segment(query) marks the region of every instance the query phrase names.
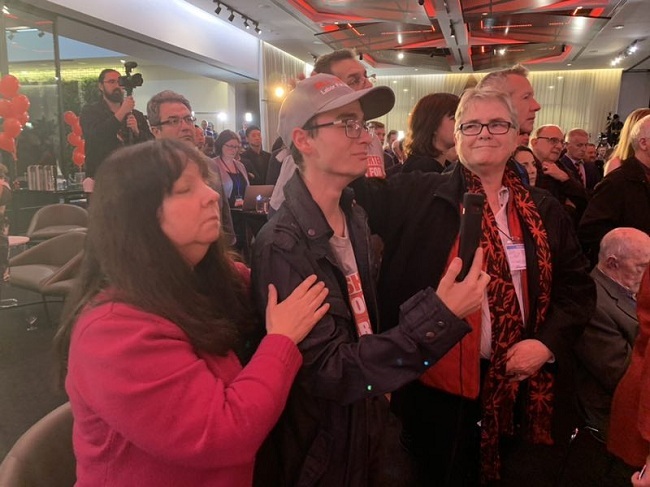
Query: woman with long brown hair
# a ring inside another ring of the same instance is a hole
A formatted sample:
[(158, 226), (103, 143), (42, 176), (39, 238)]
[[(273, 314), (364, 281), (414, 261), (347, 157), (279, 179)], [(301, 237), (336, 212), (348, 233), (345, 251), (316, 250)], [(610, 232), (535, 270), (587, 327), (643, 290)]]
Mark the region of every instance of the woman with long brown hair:
[(199, 151), (180, 141), (165, 139), (124, 148), (111, 155), (100, 167), (89, 212), (89, 225), (80, 279), (67, 304), (57, 341), (66, 374), (65, 384), (74, 416), (73, 442), (77, 461), (77, 486), (178, 485), (251, 485), (255, 453), (281, 413), (292, 382), (303, 360), (296, 346), (328, 309), (320, 305), (328, 291), (312, 276), (279, 305), (274, 288), (270, 287), (271, 302), (266, 311), (266, 335), (247, 365), (243, 368), (235, 352), (246, 353), (248, 333), (255, 321), (247, 289), (248, 274), (232, 260), (220, 236), (219, 195), (207, 184), (210, 177), (206, 158)]
[(442, 172), (449, 163), (444, 155), (454, 146), (454, 114), (459, 102), (459, 97), (449, 93), (435, 93), (424, 96), (417, 102), (409, 119), (409, 125), (404, 147), (406, 159), (401, 172), (411, 172), (417, 170), (425, 172)]

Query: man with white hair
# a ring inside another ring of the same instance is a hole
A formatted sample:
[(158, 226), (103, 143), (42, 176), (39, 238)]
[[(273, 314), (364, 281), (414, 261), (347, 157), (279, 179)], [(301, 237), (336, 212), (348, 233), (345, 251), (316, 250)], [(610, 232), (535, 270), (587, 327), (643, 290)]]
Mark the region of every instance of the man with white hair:
[[(513, 106), (516, 112), (517, 116), (519, 140), (519, 145), (528, 145), (527, 142), (522, 144), (522, 140), (526, 140), (533, 130), (537, 111), (541, 110), (541, 106), (536, 100), (534, 96), (534, 90), (528, 78), (528, 70), (520, 64), (512, 66), (512, 67), (492, 72), (483, 77), (478, 84), (476, 88), (483, 89), (488, 88), (503, 91), (509, 94)], [(511, 158), (508, 164), (517, 171), (520, 177), (525, 183), (529, 183), (527, 172), (514, 158)]]
[(601, 243), (598, 263), (591, 273), (597, 287), (597, 304), (596, 311), (575, 347), (579, 367), (576, 374), (576, 381), (579, 412), (586, 423), (592, 430), (595, 437), (604, 442), (607, 435), (611, 402), (615, 388), (629, 365), (633, 347), (638, 331), (638, 322), (636, 314), (636, 297), (643, 274), (650, 263), (650, 236), (640, 230), (622, 226), (611, 231), (604, 236)]
[(596, 188), (580, 222), (578, 233), (584, 248), (590, 258), (595, 262), (599, 244), (602, 237), (611, 230), (618, 227), (633, 227), (650, 234), (650, 115), (638, 121), (633, 127), (630, 134), (631, 144), (634, 150), (634, 155), (622, 162), (621, 167), (607, 175)]
[(589, 143), (589, 134), (584, 130), (579, 128), (575, 128), (568, 131), (566, 135), (566, 154), (560, 158), (560, 162), (568, 172), (586, 188), (590, 192), (599, 180), (598, 172), (596, 166), (592, 163), (587, 165), (586, 156), (587, 150)]
[(483, 89), (487, 88), (505, 91), (510, 95), (512, 103), (517, 114), (519, 129), (519, 133), (532, 133), (537, 111), (541, 110), (541, 106), (536, 100), (534, 96), (534, 90), (528, 78), (528, 70), (523, 66), (518, 64), (509, 68), (489, 73), (478, 83), (477, 88)]

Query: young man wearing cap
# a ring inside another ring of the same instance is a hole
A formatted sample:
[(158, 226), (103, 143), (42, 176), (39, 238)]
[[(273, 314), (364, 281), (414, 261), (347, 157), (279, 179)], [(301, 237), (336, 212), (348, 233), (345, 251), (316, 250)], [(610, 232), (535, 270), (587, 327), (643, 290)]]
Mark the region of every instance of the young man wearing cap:
[(258, 309), (263, 310), (267, 301), (269, 283), (275, 284), (280, 299), (284, 299), (307, 275), (316, 274), (329, 288), (329, 311), (300, 345), (304, 361), (289, 398), (283, 415), (258, 456), (256, 479), (257, 485), (315, 485), (324, 486), (411, 485), (404, 453), (400, 449), (386, 394), (416, 378), (464, 336), (468, 328), (462, 317), (479, 308), (488, 279), (481, 271), (482, 253), (478, 251), (467, 279), (458, 283), (454, 280), (460, 269), (460, 261), (455, 258), (436, 292), (429, 288), (420, 291), (402, 304), (400, 317), (395, 327), (385, 333), (377, 320), (377, 306), (373, 281), (370, 276), (369, 232), (364, 211), (353, 202), (349, 183), (365, 173), (370, 139), (365, 121), (381, 116), (393, 107), (395, 97), (389, 87), (378, 87), (355, 91), (334, 75), (318, 74), (299, 83), (284, 101), (280, 111), (279, 132), (284, 141), (289, 141), (298, 170), (285, 187), (286, 201), (256, 238), (253, 260), (253, 287)]

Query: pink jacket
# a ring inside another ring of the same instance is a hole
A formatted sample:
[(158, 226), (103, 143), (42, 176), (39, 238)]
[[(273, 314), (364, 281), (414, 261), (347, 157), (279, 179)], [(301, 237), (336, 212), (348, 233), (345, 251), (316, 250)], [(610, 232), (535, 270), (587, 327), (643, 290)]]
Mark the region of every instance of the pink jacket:
[(251, 486), (255, 454), (281, 413), (294, 378), (302, 363), (298, 348), (284, 335), (266, 335), (249, 364), (243, 369), (233, 352), (223, 357), (196, 352), (181, 329), (167, 320), (122, 303), (106, 303), (83, 313), (73, 331), (66, 384), (74, 416), (73, 442), (77, 463), (77, 486)]

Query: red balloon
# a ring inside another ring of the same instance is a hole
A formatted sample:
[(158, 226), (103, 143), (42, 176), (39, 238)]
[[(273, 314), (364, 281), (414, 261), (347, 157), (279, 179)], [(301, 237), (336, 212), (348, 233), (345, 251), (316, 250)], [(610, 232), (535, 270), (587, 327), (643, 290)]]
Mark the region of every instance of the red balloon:
[(0, 94), (5, 98), (12, 98), (17, 95), (20, 88), (20, 83), (18, 79), (13, 75), (7, 74), (0, 79)]
[(24, 126), (30, 119), (29, 115), (27, 112), (19, 114), (15, 118)]
[(73, 133), (81, 137), (83, 136), (82, 129), (78, 121), (78, 119), (71, 127)]
[(15, 139), (4, 132), (0, 132), (0, 149), (1, 149), (10, 153), (15, 154), (16, 148)]
[(80, 167), (84, 165), (85, 159), (85, 154), (77, 148), (73, 151), (72, 157), (73, 161), (73, 162), (76, 166)]
[(79, 135), (74, 133), (70, 133), (67, 137), (67, 141), (73, 146), (78, 147), (81, 143), (82, 139)]
[(12, 118), (5, 118), (3, 125), (3, 130), (9, 137), (14, 138), (18, 137), (22, 131), (22, 126), (19, 120)]
[(64, 114), (64, 120), (68, 125), (72, 126), (77, 122), (78, 118), (76, 114), (74, 112), (70, 111), (66, 111)]
[(80, 144), (76, 147), (80, 148), (78, 149), (85, 154), (85, 140), (83, 139), (81, 139)]
[(11, 101), (7, 99), (0, 99), (0, 117), (6, 118), (11, 116), (12, 114), (13, 106)]
[(12, 98), (11, 102), (13, 106), (14, 113), (17, 114), (27, 112), (30, 106), (30, 101), (28, 97), (24, 94), (20, 94)]

